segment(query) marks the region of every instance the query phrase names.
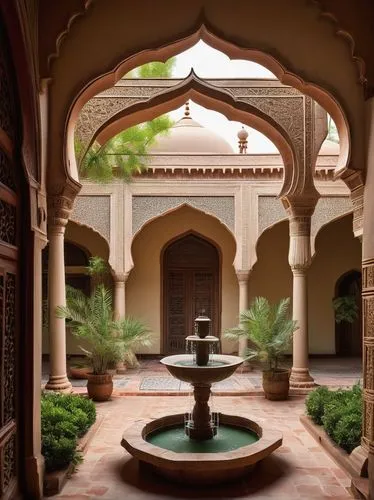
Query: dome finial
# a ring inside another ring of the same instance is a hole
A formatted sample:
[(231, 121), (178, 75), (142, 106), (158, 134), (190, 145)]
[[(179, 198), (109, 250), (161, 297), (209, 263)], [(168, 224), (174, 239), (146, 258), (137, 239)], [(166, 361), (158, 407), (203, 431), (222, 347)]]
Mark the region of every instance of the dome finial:
[(189, 102), (188, 100), (185, 104), (185, 109), (184, 116), (188, 118), (190, 117), (190, 113)]
[(238, 142), (239, 148), (239, 153), (242, 154), (246, 154), (247, 152), (247, 144), (248, 144), (247, 140), (248, 136), (248, 132), (244, 129), (244, 126), (242, 126), (242, 129), (238, 132), (237, 136), (239, 140)]

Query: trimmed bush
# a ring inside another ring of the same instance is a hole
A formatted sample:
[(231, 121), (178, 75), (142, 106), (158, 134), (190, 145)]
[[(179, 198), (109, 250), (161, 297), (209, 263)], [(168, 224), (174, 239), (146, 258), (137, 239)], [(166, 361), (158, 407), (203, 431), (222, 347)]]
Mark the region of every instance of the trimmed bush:
[(306, 400), (306, 407), (307, 413), (317, 425), (322, 425), (322, 418), (324, 414), (325, 405), (329, 402), (331, 393), (326, 386), (321, 386), (309, 394)]
[(320, 387), (311, 393), (306, 400), (306, 405), (307, 413), (313, 420), (317, 424), (323, 426), (327, 434), (341, 447), (349, 453), (360, 444), (361, 435), (362, 409), (362, 389), (358, 384), (349, 390), (343, 390), (331, 391), (324, 387)]
[(42, 395), (41, 408), (42, 452), (45, 458), (46, 471), (51, 471), (58, 470), (65, 467), (71, 463), (75, 465), (81, 461), (80, 455), (76, 450), (78, 437), (83, 436), (96, 419), (96, 409), (92, 401), (76, 395), (64, 395), (56, 393), (46, 393)]

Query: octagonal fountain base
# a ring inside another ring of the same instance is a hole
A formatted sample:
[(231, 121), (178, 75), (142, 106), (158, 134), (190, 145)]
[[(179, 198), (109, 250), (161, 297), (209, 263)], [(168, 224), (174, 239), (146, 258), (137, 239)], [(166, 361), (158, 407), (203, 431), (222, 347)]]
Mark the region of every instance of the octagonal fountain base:
[(128, 452), (142, 463), (148, 464), (158, 473), (169, 479), (184, 483), (200, 485), (214, 485), (236, 479), (245, 475), (260, 461), (270, 454), (282, 444), (282, 434), (278, 431), (263, 429), (254, 421), (241, 417), (219, 413), (219, 423), (224, 427), (235, 431), (241, 431), (249, 436), (255, 436), (255, 439), (248, 439), (253, 443), (242, 446), (238, 445), (233, 450), (232, 439), (228, 444), (228, 448), (221, 451), (214, 450), (214, 446), (210, 446), (212, 452), (205, 452), (204, 447), (204, 441), (192, 446), (193, 452), (180, 452), (172, 451), (168, 445), (164, 447), (157, 446), (151, 442), (154, 436), (160, 435), (163, 431), (168, 432), (173, 429), (177, 430), (184, 427), (184, 414), (169, 415), (161, 418), (149, 421), (144, 426), (144, 421), (139, 421), (124, 432), (121, 444)]

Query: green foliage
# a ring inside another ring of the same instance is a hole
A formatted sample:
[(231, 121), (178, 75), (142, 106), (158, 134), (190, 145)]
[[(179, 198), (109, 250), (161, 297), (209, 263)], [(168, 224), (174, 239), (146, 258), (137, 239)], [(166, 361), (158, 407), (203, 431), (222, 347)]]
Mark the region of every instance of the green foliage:
[[(81, 176), (100, 183), (106, 183), (112, 181), (115, 175), (126, 181), (130, 181), (133, 175), (147, 169), (147, 154), (149, 147), (156, 142), (157, 137), (167, 134), (174, 123), (166, 114), (145, 123), (128, 128), (120, 133), (103, 145), (93, 143), (82, 159), (82, 145), (77, 137), (75, 141), (75, 149), (76, 157), (81, 159), (79, 169)], [(171, 58), (164, 63), (160, 62), (152, 62), (139, 67), (127, 74), (124, 78), (170, 78), (176, 63), (176, 58)]]
[(167, 115), (163, 115), (145, 123), (131, 127), (121, 132), (102, 146), (95, 142), (85, 155), (80, 164), (80, 174), (84, 177), (99, 183), (107, 183), (114, 179), (114, 174), (125, 181), (130, 181), (132, 177), (135, 173), (140, 173), (147, 169), (147, 154), (149, 147), (157, 141), (156, 136), (166, 135), (174, 123)]
[(289, 316), (289, 310), (290, 298), (283, 299), (277, 304), (271, 305), (267, 299), (263, 297), (256, 297), (252, 303), (249, 310), (243, 311), (240, 315), (240, 326), (226, 331), (225, 336), (230, 339), (237, 340), (243, 336), (247, 337), (251, 344), (247, 351), (246, 355), (247, 359), (257, 359), (262, 362), (267, 363), (270, 370), (276, 370), (281, 357), (289, 347), (294, 333), (297, 328), (297, 324)]
[(330, 400), (331, 393), (327, 387), (321, 386), (316, 389), (309, 394), (306, 399), (306, 407), (307, 413), (313, 420), (317, 425), (322, 425), (322, 418), (324, 414), (325, 406)]
[(176, 57), (171, 57), (173, 58), (168, 59), (165, 63), (157, 61), (148, 63), (141, 66), (126, 74), (124, 78), (171, 78), (173, 75), (173, 71), (175, 67), (176, 63)]
[(316, 424), (323, 425), (326, 432), (337, 444), (349, 453), (360, 444), (361, 434), (362, 410), (362, 389), (358, 384), (349, 390), (344, 390), (330, 391), (325, 387), (321, 387), (312, 392), (307, 398), (306, 403), (307, 412)]
[(335, 320), (338, 324), (344, 321), (349, 323), (353, 323), (358, 317), (358, 307), (356, 301), (355, 296), (351, 295), (346, 295), (348, 296), (337, 297), (333, 299), (333, 306), (335, 313)]
[(87, 271), (90, 276), (102, 276), (108, 273), (108, 266), (104, 259), (100, 257), (96, 256), (93, 256), (89, 258), (89, 264), (87, 267)]
[(92, 401), (75, 395), (64, 395), (56, 393), (44, 393), (41, 402), (41, 422), (42, 444), (42, 453), (44, 456), (47, 471), (51, 471), (58, 470), (65, 467), (70, 463), (77, 465), (81, 460), (80, 453), (76, 451), (77, 443), (77, 438), (85, 434), (90, 426), (96, 421), (96, 409)]
[(67, 287), (67, 305), (63, 307), (58, 307), (56, 312), (58, 317), (66, 318), (70, 321), (69, 325), (73, 334), (86, 340), (90, 345), (90, 351), (80, 346), (83, 352), (88, 356), (94, 374), (105, 374), (110, 367), (122, 360), (125, 352), (138, 346), (150, 346), (150, 332), (143, 323), (130, 317), (114, 321), (112, 302), (112, 293), (103, 284), (99, 284), (88, 298), (83, 292), (72, 287)]

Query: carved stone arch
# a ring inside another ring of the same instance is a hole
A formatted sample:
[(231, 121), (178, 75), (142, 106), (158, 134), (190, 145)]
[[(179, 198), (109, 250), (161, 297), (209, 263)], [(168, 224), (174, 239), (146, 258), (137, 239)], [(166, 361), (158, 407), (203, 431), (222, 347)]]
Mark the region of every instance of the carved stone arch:
[[(118, 79), (120, 75), (136, 66), (152, 60), (165, 60), (169, 57), (193, 45), (197, 40), (202, 39), (215, 48), (224, 52), (232, 58), (240, 58), (255, 61), (271, 70), (279, 79), (283, 83), (289, 84), (317, 100), (332, 116), (338, 127), (341, 145), (341, 151), (339, 163), (339, 170), (343, 170), (349, 166), (350, 154), (350, 135), (348, 121), (340, 105), (330, 92), (315, 84), (305, 81), (294, 73), (286, 70), (286, 65), (279, 62), (279, 58), (268, 53), (250, 48), (244, 48), (242, 44), (218, 37), (219, 30), (215, 30), (203, 16), (197, 28), (191, 29), (179, 40), (169, 40), (155, 48), (142, 50), (130, 55), (124, 60), (118, 62), (113, 70), (108, 72), (99, 79), (95, 79), (94, 84), (87, 86), (71, 108), (70, 118), (74, 121), (84, 102), (98, 92), (113, 85)], [(72, 131), (69, 122), (67, 138), (67, 142), (72, 141)], [(68, 145), (68, 149), (72, 152), (72, 147)]]
[(300, 131), (295, 130), (293, 126), (287, 127), (289, 117), (296, 109), (290, 108), (287, 115), (280, 115), (277, 122), (277, 116), (271, 113), (271, 106), (267, 107), (267, 112), (263, 111), (260, 104), (253, 105), (248, 97), (247, 102), (242, 99), (237, 99), (227, 90), (213, 86), (198, 78), (192, 71), (189, 76), (179, 84), (157, 94), (144, 101), (137, 102), (121, 109), (102, 124), (91, 138), (90, 143), (96, 140), (101, 143), (105, 142), (122, 130), (136, 124), (153, 118), (180, 106), (188, 99), (192, 99), (201, 105), (222, 113), (229, 119), (241, 121), (263, 133), (273, 142), (280, 152), (285, 166), (284, 184), (283, 191), (288, 191), (291, 187), (293, 179), (300, 179), (305, 176), (304, 145), (303, 100), (302, 95), (299, 108), (301, 119)]
[(346, 211), (338, 206), (336, 210), (333, 208), (330, 213), (327, 213), (324, 219), (320, 220), (318, 217), (313, 222), (313, 218), (315, 217), (316, 213), (312, 215), (311, 234), (311, 255), (313, 259), (318, 251), (316, 249), (318, 237), (321, 233), (324, 230), (331, 224), (339, 220), (352, 215), (353, 207), (349, 207), (350, 199), (348, 198), (343, 198), (347, 203)]
[[(237, 253), (240, 242), (235, 234), (234, 229), (229, 227), (225, 222), (223, 222), (217, 214), (210, 211), (201, 207), (197, 207), (192, 204), (187, 202), (183, 202), (175, 205), (166, 210), (159, 212), (142, 223), (133, 233), (131, 240), (125, 242), (126, 251), (130, 257), (129, 260), (129, 268), (125, 270), (128, 274), (130, 272), (134, 265), (132, 253), (132, 246), (135, 239), (146, 227), (154, 222), (159, 219), (166, 217), (171, 214), (185, 207), (191, 208), (192, 209), (214, 219), (219, 222), (231, 236), (235, 246), (235, 256)], [(235, 259), (234, 257), (233, 263), (234, 265)], [(193, 229), (189, 230), (193, 232)], [(203, 238), (209, 238), (205, 236)]]

